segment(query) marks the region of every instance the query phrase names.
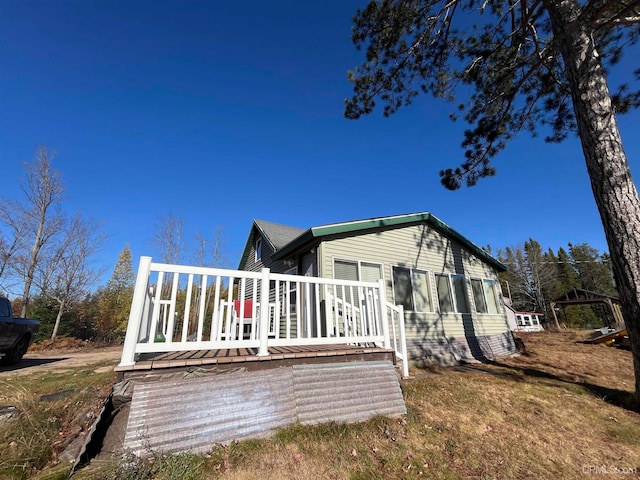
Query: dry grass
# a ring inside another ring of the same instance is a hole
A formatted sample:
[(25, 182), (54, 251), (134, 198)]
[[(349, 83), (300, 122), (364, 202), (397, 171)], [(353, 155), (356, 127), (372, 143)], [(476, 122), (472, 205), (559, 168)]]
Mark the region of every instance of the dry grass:
[[(205, 478), (252, 479), (258, 475), (266, 479), (370, 479), (374, 478), (497, 479), (584, 478), (589, 468), (636, 468), (640, 474), (640, 415), (622, 406), (629, 400), (633, 389), (633, 374), (630, 352), (604, 346), (579, 343), (583, 334), (571, 332), (559, 334), (531, 334), (525, 338), (528, 354), (504, 360), (500, 364), (412, 371), (413, 379), (403, 382), (403, 390), (409, 413), (405, 419), (378, 418), (360, 425), (324, 425), (316, 427), (294, 427), (281, 431), (274, 439), (240, 444), (214, 450), (205, 468)], [(625, 476), (636, 479), (638, 473)]]
[(99, 364), (76, 369), (67, 373), (45, 373), (16, 376), (8, 376), (0, 378), (0, 406), (10, 406), (17, 407), (19, 416), (0, 422), (0, 479), (31, 479), (37, 472), (45, 467), (57, 464), (57, 457), (79, 433), (89, 428), (115, 380), (114, 372), (95, 373), (95, 369)]
[[(524, 336), (528, 354), (502, 360), (498, 363), (449, 368), (411, 369), (412, 378), (401, 383), (408, 410), (406, 417), (392, 419), (379, 417), (365, 423), (348, 425), (329, 424), (313, 427), (295, 426), (282, 430), (270, 440), (250, 441), (214, 448), (206, 458), (187, 455), (169, 455), (127, 467), (115, 466), (98, 478), (143, 479), (272, 479), (496, 479), (586, 478), (590, 468), (613, 474), (612, 466), (627, 474), (612, 477), (637, 478), (640, 471), (640, 414), (632, 410), (633, 372), (630, 352), (609, 347), (579, 343), (585, 336), (578, 332), (532, 334)], [(32, 383), (23, 387), (28, 392), (35, 387)]]

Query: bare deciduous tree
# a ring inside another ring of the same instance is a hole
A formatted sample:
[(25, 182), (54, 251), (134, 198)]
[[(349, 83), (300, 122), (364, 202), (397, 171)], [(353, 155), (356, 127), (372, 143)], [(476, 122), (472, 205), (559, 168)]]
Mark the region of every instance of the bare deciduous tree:
[(103, 246), (105, 235), (99, 233), (99, 226), (94, 220), (82, 218), (79, 213), (67, 224), (51, 257), (40, 263), (39, 285), (43, 293), (57, 303), (58, 310), (51, 340), (56, 338), (62, 315), (78, 301), (86, 295), (98, 279), (102, 271), (91, 267), (93, 258)]
[(24, 163), (26, 180), (20, 184), (24, 197), (23, 203), (4, 198), (0, 204), (0, 221), (9, 229), (11, 237), (5, 244), (2, 254), (2, 275), (6, 274), (8, 269), (23, 282), (22, 307), (21, 315), (26, 316), (32, 288), (38, 266), (50, 241), (61, 232), (64, 223), (60, 210), (60, 204), (65, 190), (60, 173), (53, 169), (52, 162), (54, 156), (46, 146), (39, 146), (32, 163)]
[(183, 235), (184, 225), (184, 219), (173, 216), (173, 214), (169, 213), (164, 218), (160, 218), (155, 227), (154, 235), (150, 240), (152, 246), (156, 251), (164, 263), (175, 264), (179, 263), (183, 257), (184, 243)]
[(197, 266), (210, 266), (215, 268), (227, 266), (228, 260), (224, 247), (226, 241), (223, 237), (223, 227), (219, 226), (216, 230), (212, 237), (208, 238), (198, 231), (195, 236), (195, 244), (193, 260)]

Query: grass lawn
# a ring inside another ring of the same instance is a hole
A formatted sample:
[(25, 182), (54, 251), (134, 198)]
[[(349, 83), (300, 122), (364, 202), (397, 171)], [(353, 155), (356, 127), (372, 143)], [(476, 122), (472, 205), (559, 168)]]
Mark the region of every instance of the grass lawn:
[[(365, 423), (348, 425), (330, 424), (313, 427), (294, 426), (280, 431), (270, 440), (248, 441), (226, 446), (215, 446), (207, 456), (180, 454), (153, 457), (150, 461), (123, 462), (119, 465), (102, 465), (100, 473), (90, 468), (79, 471), (78, 478), (237, 479), (414, 479), (483, 479), (600, 478), (638, 478), (640, 474), (640, 417), (632, 403), (633, 373), (630, 352), (605, 346), (579, 343), (586, 336), (581, 332), (545, 333), (523, 335), (528, 353), (491, 364), (411, 370), (411, 378), (401, 383), (409, 414), (402, 418), (375, 418)], [(111, 380), (108, 374), (93, 374), (91, 369), (80, 369), (76, 373), (62, 374), (59, 378), (13, 377), (0, 379), (0, 406), (12, 398), (20, 398), (22, 415), (0, 426), (0, 478), (27, 478), (56, 461), (56, 435), (71, 423), (78, 404), (85, 405)], [(78, 393), (51, 403), (38, 400), (40, 394), (69, 389)], [(30, 452), (37, 445), (49, 445), (37, 456)]]

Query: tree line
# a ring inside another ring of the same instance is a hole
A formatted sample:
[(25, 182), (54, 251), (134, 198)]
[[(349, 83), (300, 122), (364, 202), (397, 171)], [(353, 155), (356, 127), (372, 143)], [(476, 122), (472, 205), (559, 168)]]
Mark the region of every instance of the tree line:
[[(61, 173), (53, 167), (54, 153), (45, 146), (39, 146), (31, 162), (23, 162), (25, 177), (18, 181), (21, 194), (18, 199), (0, 195), (0, 295), (11, 299), (15, 315), (36, 318), (42, 322), (37, 340), (67, 336), (106, 342), (118, 342), (124, 338), (132, 297), (135, 278), (129, 245), (125, 245), (119, 255), (110, 278), (104, 286), (98, 284), (106, 269), (99, 264), (99, 256), (107, 239), (100, 221), (85, 217), (80, 213), (70, 214), (64, 210), (65, 187)], [(228, 258), (224, 248), (223, 230), (220, 226), (209, 236), (198, 231), (190, 242), (184, 236), (184, 220), (170, 213), (158, 219), (148, 246), (159, 261), (170, 263), (188, 262), (200, 266), (228, 266)]]
[[(497, 250), (497, 257), (509, 270), (500, 274), (503, 294), (511, 298), (513, 307), (520, 311), (533, 311), (544, 314), (549, 325), (554, 319), (551, 302), (575, 288), (587, 290), (610, 296), (618, 296), (613, 277), (609, 255), (599, 251), (586, 243), (576, 244), (569, 243), (567, 249), (562, 247), (555, 251), (551, 248), (543, 249), (540, 243), (532, 238), (522, 245)], [(610, 312), (602, 306), (569, 306), (556, 312), (559, 321), (569, 327), (578, 328), (597, 328), (608, 324), (613, 321)]]
[[(3, 198), (0, 207), (0, 295), (13, 296), (14, 311), (39, 319), (42, 323), (38, 339), (55, 338), (59, 335), (110, 342), (120, 341), (124, 337), (132, 298), (135, 278), (130, 247), (125, 245), (118, 257), (107, 285), (96, 285), (105, 269), (97, 266), (97, 257), (106, 239), (98, 221), (84, 218), (81, 214), (69, 215), (63, 209), (63, 196), (65, 189), (61, 174), (52, 167), (53, 155), (46, 147), (39, 147), (31, 163), (24, 163), (25, 177), (20, 183), (22, 199)], [(609, 256), (586, 244), (569, 244), (567, 249), (545, 249), (533, 238), (522, 245), (497, 249), (496, 256), (509, 269), (500, 275), (503, 293), (511, 298), (516, 310), (543, 312), (548, 320), (553, 318), (551, 301), (575, 287), (617, 297)], [(210, 236), (197, 232), (190, 240), (185, 236), (185, 220), (170, 213), (157, 220), (148, 245), (158, 260), (165, 263), (188, 263), (200, 266), (224, 267), (229, 264), (224, 246), (223, 229), (218, 227)], [(608, 323), (606, 310), (596, 306), (574, 306), (560, 312), (560, 321), (570, 327), (596, 327)]]

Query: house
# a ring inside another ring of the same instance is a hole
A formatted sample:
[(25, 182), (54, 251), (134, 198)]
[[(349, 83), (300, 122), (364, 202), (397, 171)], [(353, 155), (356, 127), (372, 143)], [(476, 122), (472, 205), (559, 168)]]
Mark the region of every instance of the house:
[(510, 299), (504, 296), (503, 300), (507, 315), (509, 325), (512, 331), (517, 332), (537, 332), (544, 331), (542, 324), (542, 320), (543, 314), (535, 312), (518, 311), (513, 307)]
[[(490, 358), (515, 352), (515, 347), (497, 275), (507, 268), (488, 253), (432, 214), (424, 212), (344, 222), (302, 229), (254, 219), (237, 269), (256, 272), (266, 267), (273, 272), (336, 279), (374, 282), (383, 279), (387, 301), (403, 307), (409, 358), (444, 364)], [(347, 303), (354, 303), (358, 294), (344, 290), (339, 296)], [(292, 298), (297, 297), (297, 292), (290, 292)]]
[[(422, 359), (443, 364), (480, 359), (516, 352), (498, 283), (498, 272), (506, 269), (499, 261), (428, 212), (330, 224), (303, 230), (256, 219), (251, 227), (238, 270), (160, 263), (145, 255), (140, 260), (121, 360), (117, 368), (130, 402), (123, 447), (138, 456), (157, 451), (206, 451), (212, 444), (271, 435), (277, 429), (294, 423), (347, 422), (359, 421), (379, 415), (395, 416), (407, 413), (396, 370), (409, 377), (408, 359)], [(175, 397), (187, 408), (176, 408)]]

